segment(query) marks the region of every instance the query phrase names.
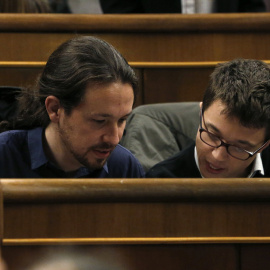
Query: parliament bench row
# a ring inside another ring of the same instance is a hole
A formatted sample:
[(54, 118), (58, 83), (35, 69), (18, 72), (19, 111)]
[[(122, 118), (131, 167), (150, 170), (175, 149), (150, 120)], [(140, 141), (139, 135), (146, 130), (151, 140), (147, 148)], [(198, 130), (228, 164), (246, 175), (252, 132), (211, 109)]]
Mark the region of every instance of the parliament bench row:
[[(200, 101), (209, 81), (209, 77), (217, 62), (170, 62), (166, 63), (154, 62), (130, 62), (130, 64), (134, 69), (139, 79), (139, 92), (136, 104), (136, 106), (144, 104), (167, 102), (194, 101)], [(7, 61), (3, 62), (0, 62), (0, 86), (16, 86), (25, 87), (34, 85), (46, 62), (20, 62)]]
[(269, 13), (237, 13), (235, 14), (113, 14), (96, 15), (86, 14), (0, 14), (0, 61), (46, 61), (50, 54), (62, 43), (68, 39), (80, 35), (92, 35), (105, 40), (117, 48), (129, 62), (192, 62), (227, 61), (235, 58), (270, 59), (269, 43), (270, 39), (270, 18)]
[[(130, 62), (130, 64), (134, 69), (139, 79), (139, 93), (137, 98), (136, 105), (171, 102), (202, 101), (204, 91), (207, 87), (209, 80), (211, 74), (218, 62), (169, 62), (165, 63), (157, 62)], [(0, 61), (0, 86), (13, 86), (26, 87), (35, 85), (36, 81), (46, 62)], [(270, 60), (264, 60), (269, 64)]]
[(268, 269), (270, 265), (268, 257), (270, 246), (270, 179), (241, 179), (178, 179), (1, 179), (0, 235), (2, 256), (12, 270), (18, 269), (24, 263), (49, 248), (60, 249), (64, 246), (78, 247), (92, 254), (109, 251), (119, 256), (129, 266), (125, 269), (192, 269), (196, 270), (209, 269), (231, 270)]
[(251, 58), (263, 60), (270, 59), (269, 45), (270, 41), (270, 17), (268, 13), (250, 13), (246, 14), (195, 14), (191, 15), (175, 14), (135, 14), (131, 15), (117, 14), (112, 15), (54, 14), (0, 14), (0, 85), (24, 86), (33, 83), (51, 53), (62, 43), (68, 39), (80, 35), (93, 35), (107, 41), (117, 48), (135, 69), (140, 79), (140, 94), (138, 98), (137, 105), (163, 102), (200, 101), (207, 84), (210, 74), (216, 63), (237, 58)]

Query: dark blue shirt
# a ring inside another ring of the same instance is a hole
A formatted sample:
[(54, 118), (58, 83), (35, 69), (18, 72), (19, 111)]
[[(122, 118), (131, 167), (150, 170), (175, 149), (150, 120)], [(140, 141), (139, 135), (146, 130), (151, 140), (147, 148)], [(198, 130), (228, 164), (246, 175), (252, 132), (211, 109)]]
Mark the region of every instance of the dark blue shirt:
[(40, 128), (36, 128), (31, 130), (15, 130), (4, 132), (0, 134), (0, 178), (137, 178), (144, 177), (144, 172), (139, 162), (132, 154), (132, 153), (120, 145), (117, 145), (105, 164), (102, 169), (92, 171), (84, 167), (79, 168), (77, 171), (71, 173), (67, 173), (57, 167), (49, 161), (45, 155), (43, 148), (43, 143), (44, 129)]

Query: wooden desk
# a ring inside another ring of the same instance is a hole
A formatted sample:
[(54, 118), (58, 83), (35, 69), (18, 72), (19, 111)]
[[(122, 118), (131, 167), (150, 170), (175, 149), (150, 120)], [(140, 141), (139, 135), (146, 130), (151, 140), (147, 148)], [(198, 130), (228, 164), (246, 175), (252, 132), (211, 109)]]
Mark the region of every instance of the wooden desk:
[(247, 13), (245, 14), (159, 14), (99, 15), (67, 14), (0, 14), (0, 61), (45, 61), (54, 49), (66, 40), (78, 35), (94, 35), (111, 43), (125, 56), (128, 61), (137, 62), (174, 62), (207, 61), (225, 61), (240, 57), (245, 58), (270, 59), (270, 18), (269, 13)]
[(270, 265), (267, 254), (270, 250), (270, 179), (81, 179), (34, 179), (14, 180), (2, 179), (4, 217), (1, 221), (3, 226), (2, 252), (11, 269), (15, 269), (16, 263), (30, 258), (48, 247), (70, 245), (80, 247), (92, 253), (112, 250), (127, 261), (132, 269), (192, 269), (242, 269), (267, 269)]

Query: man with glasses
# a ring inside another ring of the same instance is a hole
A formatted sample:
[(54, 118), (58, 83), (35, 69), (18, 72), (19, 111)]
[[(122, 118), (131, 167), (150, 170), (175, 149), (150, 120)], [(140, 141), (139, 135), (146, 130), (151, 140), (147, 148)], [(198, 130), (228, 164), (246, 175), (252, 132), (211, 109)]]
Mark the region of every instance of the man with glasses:
[(211, 76), (209, 85), (200, 104), (201, 109), (200, 114), (200, 125), (197, 133), (195, 145), (190, 146), (176, 155), (156, 165), (150, 169), (146, 176), (154, 178), (167, 178), (171, 177), (176, 178), (196, 178), (203, 177), (207, 178), (266, 177), (270, 177), (270, 155), (268, 146), (270, 142), (270, 69), (268, 65), (262, 61), (256, 60), (237, 59), (232, 61), (217, 65)]

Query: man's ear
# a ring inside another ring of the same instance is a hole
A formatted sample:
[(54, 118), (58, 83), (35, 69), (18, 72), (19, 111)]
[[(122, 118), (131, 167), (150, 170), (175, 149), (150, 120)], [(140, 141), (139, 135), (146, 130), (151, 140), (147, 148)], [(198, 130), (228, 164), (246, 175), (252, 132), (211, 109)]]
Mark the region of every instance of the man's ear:
[(203, 102), (200, 102), (199, 105), (200, 109), (199, 114), (199, 118), (200, 116), (203, 104)]
[(50, 95), (52, 96), (48, 96), (45, 101), (45, 104), (48, 115), (51, 121), (52, 122), (57, 123), (59, 121), (59, 117), (62, 110), (60, 109), (63, 107), (61, 107), (59, 99), (57, 97)]

